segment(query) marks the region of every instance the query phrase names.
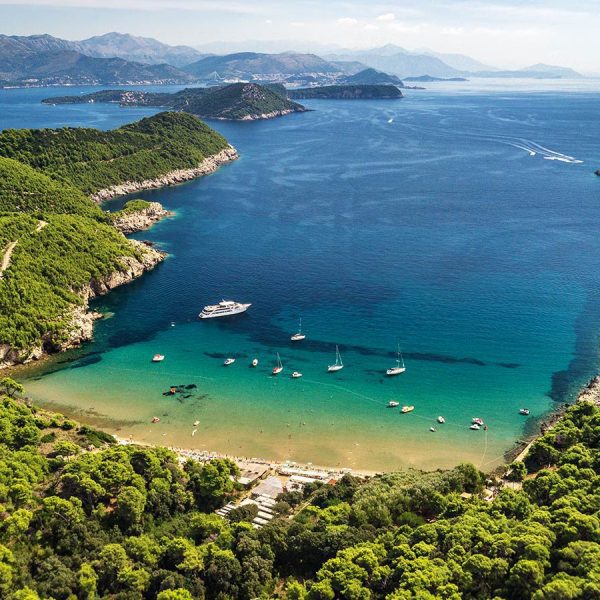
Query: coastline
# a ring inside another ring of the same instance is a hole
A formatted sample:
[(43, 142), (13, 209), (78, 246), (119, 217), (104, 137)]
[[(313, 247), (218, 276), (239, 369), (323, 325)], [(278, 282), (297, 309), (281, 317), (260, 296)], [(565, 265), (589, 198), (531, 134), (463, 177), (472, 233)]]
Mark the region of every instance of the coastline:
[(236, 149), (229, 144), (228, 147), (221, 151), (204, 159), (197, 167), (188, 169), (180, 169), (169, 172), (162, 176), (157, 178), (140, 181), (128, 181), (123, 183), (99, 190), (90, 196), (94, 202), (99, 203), (124, 195), (150, 189), (156, 189), (186, 182), (214, 172), (221, 166), (238, 158), (239, 156)]

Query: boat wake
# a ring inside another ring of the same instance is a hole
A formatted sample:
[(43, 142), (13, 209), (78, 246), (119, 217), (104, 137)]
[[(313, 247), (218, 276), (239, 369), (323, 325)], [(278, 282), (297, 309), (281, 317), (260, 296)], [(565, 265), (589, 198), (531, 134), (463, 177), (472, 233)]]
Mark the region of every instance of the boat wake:
[(532, 141), (523, 139), (513, 141), (508, 139), (504, 143), (527, 152), (528, 152), (531, 157), (538, 155), (547, 160), (557, 161), (572, 164), (580, 164), (584, 162), (571, 156), (554, 151)]

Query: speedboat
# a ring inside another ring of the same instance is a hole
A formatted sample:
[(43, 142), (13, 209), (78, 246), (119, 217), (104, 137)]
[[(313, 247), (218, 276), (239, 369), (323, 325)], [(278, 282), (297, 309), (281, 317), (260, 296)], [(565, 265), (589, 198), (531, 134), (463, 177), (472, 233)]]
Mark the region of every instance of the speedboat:
[(306, 337), (307, 336), (302, 333), (302, 321), (300, 317), (298, 332), (292, 335), (290, 339), (292, 340), (290, 341), (300, 341), (305, 339)]
[(524, 415), (526, 416), (530, 414), (530, 410), (527, 408), (522, 408), (519, 410), (519, 414)]
[(223, 366), (228, 366), (234, 363), (235, 362), (235, 358), (226, 358), (223, 364), (225, 365)]
[(445, 423), (445, 418), (442, 416), (438, 416), (437, 421), (441, 424)]
[(199, 422), (201, 421), (197, 420), (193, 422), (193, 426), (195, 426), (195, 427), (199, 425), (201, 423)]
[(477, 425), (482, 426), (484, 423), (482, 419), (478, 417), (473, 417), (472, 419), (472, 423)]
[(410, 406), (406, 405), (408, 406), (403, 406), (401, 410), (402, 413), (408, 413), (413, 411), (415, 407), (414, 406)]
[(436, 432), (436, 428), (432, 426), (431, 428), (430, 426), (430, 431), (432, 432)]
[(245, 304), (229, 300), (222, 300), (221, 302), (215, 305), (206, 305), (199, 314), (199, 318), (203, 319), (220, 317), (229, 316), (245, 312), (252, 304)]
[(336, 344), (336, 360), (335, 364), (331, 365), (328, 366), (328, 372), (335, 372), (340, 370), (344, 367), (341, 356), (338, 346)]
[(152, 362), (162, 362), (165, 358), (165, 356), (160, 354), (155, 354), (152, 359)]
[(278, 352), (277, 354), (277, 363), (275, 367), (274, 367), (272, 371), (272, 375), (276, 375), (283, 371), (283, 366)]
[(302, 373), (295, 371), (294, 371), (291, 376), (293, 378), (298, 378), (302, 377)]
[(391, 408), (399, 406), (399, 402), (395, 401), (389, 401), (387, 405), (387, 406)]
[(254, 367), (258, 366), (259, 361), (258, 360), (257, 358), (254, 358), (251, 363), (251, 366)]
[(405, 372), (406, 370), (403, 359), (403, 358), (398, 345), (398, 352), (397, 357), (396, 366), (392, 368), (386, 370), (386, 376), (393, 376), (401, 374)]
[(475, 430), (480, 430), (481, 426), (477, 423), (474, 423), (470, 425), (470, 429)]

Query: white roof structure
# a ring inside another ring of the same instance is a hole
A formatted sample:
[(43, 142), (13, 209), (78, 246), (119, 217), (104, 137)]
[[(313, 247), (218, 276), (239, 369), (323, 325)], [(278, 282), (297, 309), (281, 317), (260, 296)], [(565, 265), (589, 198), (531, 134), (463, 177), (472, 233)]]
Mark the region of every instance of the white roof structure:
[(272, 476), (267, 478), (258, 485), (252, 491), (252, 496), (266, 496), (269, 498), (274, 499), (280, 494), (284, 491), (282, 482), (276, 477)]

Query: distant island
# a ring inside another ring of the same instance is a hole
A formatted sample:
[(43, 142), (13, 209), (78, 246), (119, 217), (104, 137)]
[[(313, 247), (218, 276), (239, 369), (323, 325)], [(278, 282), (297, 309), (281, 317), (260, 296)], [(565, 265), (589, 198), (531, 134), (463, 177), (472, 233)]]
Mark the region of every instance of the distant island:
[(167, 108), (187, 112), (206, 119), (229, 120), (251, 120), (266, 119), (307, 110), (303, 106), (288, 99), (285, 95), (285, 88), (262, 85), (254, 83), (235, 83), (223, 87), (187, 88), (175, 93), (163, 93), (123, 90), (106, 90), (83, 95), (52, 97), (41, 101), (46, 104), (73, 104), (99, 102), (109, 103), (117, 103), (123, 106), (147, 106)]
[(308, 88), (291, 89), (288, 92), (289, 97), (296, 99), (399, 99), (403, 97), (402, 93), (395, 85), (332, 85), (330, 86), (324, 86)]
[(405, 77), (404, 80), (408, 82), (420, 82), (424, 83), (433, 82), (467, 82), (469, 79), (462, 77), (450, 77), (446, 78), (442, 77), (436, 77), (428, 75), (423, 75), (416, 77)]
[(211, 172), (238, 155), (224, 138), (194, 116), (183, 113), (161, 113), (112, 131), (81, 128), (3, 130), (0, 138), (0, 368), (39, 358), (45, 354), (63, 350), (91, 338), (94, 319), (102, 316), (87, 311), (88, 301), (139, 276), (163, 260), (165, 254), (146, 244), (125, 238), (123, 234), (143, 229), (167, 214), (158, 203), (130, 202), (118, 213), (108, 214), (101, 210), (97, 202), (119, 195), (180, 182)]
[(404, 87), (402, 80), (398, 77), (373, 68), (367, 68), (347, 77), (344, 78), (339, 82), (348, 85), (393, 85), (401, 88)]

